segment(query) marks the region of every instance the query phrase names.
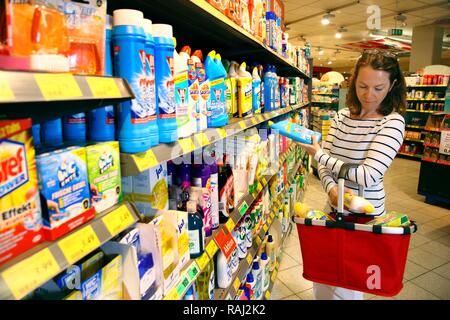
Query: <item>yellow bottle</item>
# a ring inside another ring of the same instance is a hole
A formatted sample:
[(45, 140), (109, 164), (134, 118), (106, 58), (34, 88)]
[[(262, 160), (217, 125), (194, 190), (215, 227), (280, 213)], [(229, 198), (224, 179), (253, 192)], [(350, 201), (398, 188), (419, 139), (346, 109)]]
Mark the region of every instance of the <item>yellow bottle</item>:
[(253, 80), (252, 76), (246, 69), (246, 64), (244, 61), (239, 68), (239, 72), (238, 73), (239, 77), (238, 82), (238, 94), (239, 98), (238, 105), (238, 109), (239, 117), (245, 117), (252, 114), (252, 84)]
[(374, 206), (369, 201), (364, 198), (354, 195), (350, 193), (345, 193), (344, 196), (344, 204), (347, 209), (353, 212), (360, 213), (370, 214), (374, 212)]

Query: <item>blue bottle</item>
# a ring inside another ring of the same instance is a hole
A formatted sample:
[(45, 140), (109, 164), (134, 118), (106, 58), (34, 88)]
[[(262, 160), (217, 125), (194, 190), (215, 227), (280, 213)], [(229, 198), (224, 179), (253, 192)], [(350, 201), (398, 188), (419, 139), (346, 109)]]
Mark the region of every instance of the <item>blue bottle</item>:
[[(115, 122), (114, 107), (111, 105), (89, 111), (88, 116), (88, 139), (97, 142), (102, 141), (110, 141), (115, 140)], [(105, 48), (105, 76), (113, 76), (112, 53), (111, 47), (112, 31), (112, 16), (108, 15), (107, 18), (107, 24), (105, 33), (106, 37)]]
[(155, 78), (156, 94), (157, 116), (157, 120), (159, 132), (159, 138), (160, 142), (169, 143), (176, 141), (178, 139), (177, 128), (174, 81), (174, 66), (173, 55), (174, 47), (172, 26), (165, 24), (153, 24), (153, 33), (155, 44)]
[(86, 140), (86, 113), (78, 113), (72, 115), (63, 117), (63, 127), (64, 141), (72, 143), (84, 143)]
[(40, 130), (40, 124), (36, 124), (32, 125), (32, 127), (33, 143), (35, 147), (39, 147), (41, 143)]
[(256, 67), (254, 67), (252, 73), (253, 80), (252, 83), (252, 109), (254, 114), (261, 113), (261, 109), (260, 111), (261, 106), (260, 102), (261, 96), (261, 80), (259, 76), (258, 71)]
[(58, 119), (50, 120), (46, 122), (42, 123), (41, 132), (42, 138), (42, 142), (45, 146), (56, 147), (54, 146), (59, 146), (63, 144), (62, 121), (59, 117)]
[(225, 92), (226, 90), (225, 80), (226, 76), (226, 72), (222, 64), (220, 55), (216, 54), (214, 50), (209, 52), (205, 62), (205, 68), (206, 76), (210, 82), (210, 103), (208, 113), (210, 114), (207, 119), (207, 125), (209, 128), (213, 128), (225, 126), (228, 122), (228, 116), (226, 108)]
[(143, 22), (143, 13), (136, 10), (120, 9), (113, 12), (114, 22), (113, 30), (114, 64), (116, 76), (126, 79), (134, 92), (135, 99), (120, 103), (117, 109), (118, 122), (117, 133), (121, 151), (127, 153), (143, 152), (149, 149), (152, 145), (152, 136), (150, 120), (144, 99), (146, 87), (147, 75), (146, 77), (145, 46), (146, 37), (142, 26)]
[(273, 74), (272, 73), (273, 81), (273, 85), (274, 95), (273, 97), (274, 101), (273, 106), (273, 110), (276, 110), (280, 108), (280, 88), (278, 80), (278, 77), (276, 73), (276, 69), (275, 66), (272, 66)]

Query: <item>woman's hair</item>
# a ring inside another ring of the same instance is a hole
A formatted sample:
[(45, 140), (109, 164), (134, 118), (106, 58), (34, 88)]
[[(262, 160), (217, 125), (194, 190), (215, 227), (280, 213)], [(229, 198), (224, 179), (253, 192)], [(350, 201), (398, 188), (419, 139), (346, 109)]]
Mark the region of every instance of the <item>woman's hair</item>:
[(362, 106), (357, 96), (356, 89), (356, 80), (358, 76), (360, 68), (364, 66), (370, 66), (376, 70), (382, 70), (389, 73), (390, 85), (394, 84), (392, 88), (385, 97), (380, 106), (378, 112), (383, 115), (387, 115), (395, 111), (401, 113), (403, 113), (406, 106), (406, 84), (398, 62), (396, 56), (391, 53), (375, 50), (368, 50), (363, 53), (356, 63), (353, 74), (350, 81), (349, 88), (346, 99), (346, 103), (352, 115), (360, 115)]

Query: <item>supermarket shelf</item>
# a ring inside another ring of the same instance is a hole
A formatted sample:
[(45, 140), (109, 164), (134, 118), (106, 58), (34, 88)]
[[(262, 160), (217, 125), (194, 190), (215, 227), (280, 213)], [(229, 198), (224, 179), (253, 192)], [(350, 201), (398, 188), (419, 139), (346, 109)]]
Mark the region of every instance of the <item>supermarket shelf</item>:
[(0, 116), (4, 118), (32, 117), (34, 123), (39, 123), (67, 115), (86, 111), (100, 107), (115, 104), (135, 97), (126, 80), (121, 78), (77, 75), (66, 73), (47, 73), (16, 71), (0, 71)]
[(425, 141), (423, 140), (410, 138), (406, 138), (403, 140), (408, 141), (423, 143)]
[(420, 110), (410, 109), (406, 109), (407, 112), (422, 113), (434, 113), (439, 111), (427, 110)]
[(55, 241), (45, 242), (34, 247), (26, 252), (7, 262), (0, 267), (0, 299), (21, 299), (28, 294), (70, 266), (98, 248), (103, 244), (139, 220), (139, 216), (134, 209), (129, 203), (125, 202), (109, 210), (99, 214), (95, 219), (85, 224), (68, 234)]
[(423, 98), (417, 99), (412, 99), (408, 98), (407, 101), (428, 101), (426, 102), (431, 101), (438, 101), (442, 102), (445, 101), (445, 98), (437, 99), (427, 99)]
[[(225, 225), (227, 230), (233, 230), (235, 226), (257, 198), (260, 193), (268, 183), (273, 176), (277, 174), (279, 168), (272, 168), (268, 174), (261, 177), (256, 190), (254, 194), (248, 194), (242, 198), (230, 216), (227, 222), (218, 229), (214, 231), (212, 236), (207, 239), (205, 247), (205, 252), (199, 258), (190, 261), (180, 273), (179, 279), (172, 290), (164, 297), (164, 300), (178, 300), (182, 298), (188, 289), (211, 260), (219, 249), (216, 243), (215, 238), (220, 231)], [(289, 153), (293, 152), (293, 146), (291, 146), (287, 152), (280, 157), (279, 165), (284, 163)]]
[(427, 143), (422, 144), (424, 145), (424, 147), (439, 148), (440, 148), (440, 144), (435, 144)]
[(112, 13), (114, 9), (124, 8), (137, 9), (143, 11), (145, 16), (152, 20), (172, 25), (178, 43), (181, 47), (186, 44), (193, 48), (201, 48), (204, 56), (211, 50), (215, 50), (220, 53), (223, 58), (244, 61), (258, 61), (259, 63), (275, 65), (280, 76), (297, 76), (309, 79), (311, 77), (293, 65), (282, 56), (263, 44), (254, 36), (243, 28), (239, 26), (206, 1), (202, 0), (177, 0), (173, 1), (157, 0), (148, 1), (144, 0), (131, 1), (109, 0), (108, 5), (108, 13)]
[(430, 158), (422, 157), (422, 161), (427, 162), (429, 162), (438, 164), (443, 165), (450, 166), (450, 161), (442, 160), (438, 160)]
[(310, 103), (325, 104), (331, 104), (329, 105), (334, 104), (338, 104), (338, 102), (327, 102), (317, 101), (313, 101)]
[(406, 87), (411, 88), (445, 88), (448, 86), (446, 85), (409, 85)]
[(230, 120), (230, 124), (221, 128), (211, 128), (187, 138), (177, 140), (176, 142), (169, 144), (160, 144), (145, 152), (133, 154), (129, 154), (121, 153), (121, 160), (122, 176), (133, 176), (160, 163), (185, 155), (223, 139), (239, 133), (247, 129), (255, 126), (266, 121), (287, 113), (302, 108), (309, 103), (292, 106), (262, 114), (257, 115), (247, 118), (234, 118)]
[(398, 152), (399, 155), (411, 157), (415, 158), (419, 158), (419, 160), (422, 156), (422, 154), (415, 154), (402, 152)]
[(419, 129), (423, 129), (426, 127), (424, 126), (413, 125), (407, 124), (406, 127), (408, 128)]
[(332, 93), (312, 93), (312, 95), (318, 95), (333, 96), (338, 94)]
[(443, 130), (442, 128), (430, 127), (425, 127), (423, 128), (427, 131), (436, 132), (442, 132)]

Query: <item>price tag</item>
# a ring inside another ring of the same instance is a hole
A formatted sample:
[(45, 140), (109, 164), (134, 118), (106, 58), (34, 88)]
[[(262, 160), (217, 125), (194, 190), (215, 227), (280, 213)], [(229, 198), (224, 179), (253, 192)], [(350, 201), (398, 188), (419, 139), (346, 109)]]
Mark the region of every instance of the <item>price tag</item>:
[(213, 239), (212, 241), (210, 241), (206, 247), (206, 251), (210, 257), (213, 257), (218, 250), (219, 249), (217, 245)]
[(152, 149), (148, 150), (149, 151), (134, 154), (132, 155), (134, 162), (135, 160), (136, 165), (141, 172), (146, 170), (155, 166), (159, 163)]
[(278, 270), (276, 269), (275, 269), (272, 274), (271, 280), (272, 280), (273, 283), (276, 279)]
[(14, 94), (10, 87), (9, 83), (6, 77), (4, 77), (0, 72), (0, 101), (7, 101), (14, 100), (15, 98)]
[(239, 288), (241, 283), (239, 277), (236, 277), (236, 278), (233, 284), (233, 288), (235, 289), (236, 292)]
[(178, 293), (176, 288), (173, 288), (164, 298), (164, 300), (180, 300), (181, 298)]
[(72, 264), (78, 261), (87, 254), (91, 252), (100, 246), (100, 242), (96, 234), (91, 226), (87, 226), (65, 238), (59, 241), (58, 245), (69, 263)]
[(256, 236), (255, 239), (255, 241), (257, 245), (257, 247), (259, 247), (262, 241), (260, 237), (258, 236)]
[(86, 79), (92, 93), (94, 97), (101, 98), (119, 98), (122, 96), (114, 78), (106, 77), (87, 77)]
[(214, 240), (224, 255), (226, 259), (230, 259), (229, 258), (236, 247), (237, 246), (235, 241), (231, 234), (231, 233), (225, 225), (224, 227), (219, 230), (216, 234), (214, 238)]
[(257, 186), (256, 192), (258, 193), (256, 194), (259, 194), (263, 188), (262, 184), (259, 182)]
[(73, 98), (82, 96), (82, 93), (73, 75), (71, 74), (50, 74), (35, 74), (34, 76), (37, 83), (43, 96), (46, 100), (61, 99)]
[(248, 209), (248, 204), (244, 201), (239, 208), (239, 212), (242, 217), (246, 212)]
[(197, 134), (196, 133), (195, 138), (200, 145), (202, 147), (203, 147), (210, 144), (210, 142), (208, 138), (204, 132)]
[(16, 299), (20, 299), (50, 279), (60, 271), (61, 271), (57, 262), (48, 248), (47, 248), (34, 255), (29, 258), (14, 265), (0, 274)]
[(264, 120), (264, 119), (263, 115), (258, 115), (257, 118), (258, 122), (263, 122)]
[(267, 232), (268, 228), (268, 226), (266, 223), (263, 227), (264, 232)]
[(271, 225), (272, 223), (272, 219), (270, 216), (268, 220), (268, 225)]
[(262, 184), (265, 185), (267, 184), (267, 180), (266, 177), (264, 177), (260, 180), (262, 180)]
[(114, 236), (134, 223), (134, 218), (132, 214), (128, 209), (126, 205), (121, 205), (121, 206), (107, 215), (102, 219), (106, 227), (112, 236)]
[(190, 282), (194, 281), (200, 272), (200, 269), (195, 261), (194, 261), (191, 266), (189, 270), (187, 271), (187, 275), (190, 281)]
[(226, 225), (227, 229), (229, 230), (233, 230), (235, 226), (235, 223), (232, 218), (229, 218), (225, 225)]
[(251, 121), (253, 125), (256, 125), (258, 122), (254, 116), (252, 119), (251, 117)]
[(180, 282), (178, 286), (176, 288), (177, 293), (181, 298), (184, 294), (184, 293), (191, 283), (190, 282), (186, 275)]
[(248, 254), (246, 259), (248, 266), (252, 266), (252, 264), (253, 258), (251, 254)]
[(178, 142), (182, 149), (184, 154), (186, 154), (192, 152), (195, 148), (195, 146), (191, 138), (186, 138), (182, 139), (179, 139)]
[(196, 262), (200, 269), (201, 270), (203, 270), (210, 260), (210, 259), (206, 252), (204, 252), (201, 256), (196, 259)]
[(247, 124), (246, 126), (245, 121), (244, 122), (243, 120), (239, 122), (239, 125), (241, 129), (246, 129), (247, 128)]

